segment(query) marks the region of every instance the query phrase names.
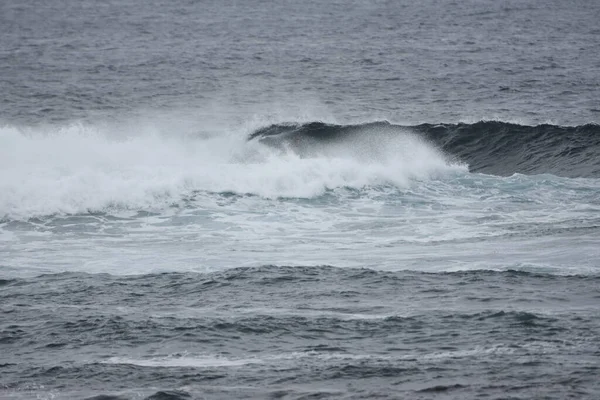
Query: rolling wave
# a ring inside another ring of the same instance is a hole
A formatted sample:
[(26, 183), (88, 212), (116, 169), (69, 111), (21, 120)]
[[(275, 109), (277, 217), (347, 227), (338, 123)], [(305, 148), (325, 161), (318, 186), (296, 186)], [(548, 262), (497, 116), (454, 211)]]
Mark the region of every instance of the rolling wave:
[(454, 124), (423, 124), (411, 126), (395, 125), (385, 121), (353, 125), (339, 125), (316, 122), (300, 124), (293, 123), (275, 124), (257, 130), (249, 135), (249, 140), (256, 140), (274, 147), (291, 149), (302, 155), (309, 155), (316, 151), (323, 152), (323, 146), (339, 145), (344, 142), (359, 140), (373, 142), (378, 141), (382, 137), (415, 134), (436, 146), (453, 159), (467, 164), (470, 171), (503, 176), (508, 176), (516, 173), (527, 174), (551, 174), (559, 176), (595, 178), (600, 177), (600, 125), (589, 124), (572, 127), (549, 125), (528, 126), (496, 121), (482, 121), (471, 124), (462, 123)]

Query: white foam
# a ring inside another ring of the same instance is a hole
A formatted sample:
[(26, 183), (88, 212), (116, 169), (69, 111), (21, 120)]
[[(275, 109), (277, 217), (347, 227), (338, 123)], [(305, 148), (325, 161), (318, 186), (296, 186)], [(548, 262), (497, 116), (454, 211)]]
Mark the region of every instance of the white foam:
[(166, 367), (203, 368), (226, 367), (238, 367), (251, 364), (261, 364), (263, 361), (259, 359), (231, 359), (219, 356), (208, 356), (196, 356), (192, 357), (184, 356), (168, 356), (143, 359), (138, 359), (123, 357), (113, 357), (104, 362), (108, 364), (123, 364), (136, 365), (146, 367)]
[(54, 214), (69, 214), (112, 210), (160, 210), (198, 191), (246, 193), (270, 198), (285, 197), (312, 197), (321, 195), (328, 189), (343, 187), (359, 188), (383, 184), (407, 187), (413, 179), (426, 179), (431, 175), (451, 168), (445, 161), (443, 156), (429, 145), (407, 135), (381, 143), (376, 149), (339, 148), (333, 153), (311, 158), (301, 158), (292, 153), (281, 153), (254, 142), (247, 142), (248, 124), (218, 132), (200, 135), (190, 134), (190, 128), (183, 134), (177, 131), (180, 127), (148, 124), (138, 127), (128, 123), (120, 126), (75, 124), (65, 126), (22, 129), (10, 126), (0, 127), (0, 215), (14, 220)]
[(259, 357), (243, 358), (233, 358), (220, 355), (208, 354), (209, 355), (183, 353), (145, 358), (117, 357), (112, 357), (102, 362), (109, 364), (125, 364), (149, 367), (171, 368), (175, 367), (192, 368), (232, 368), (258, 364), (271, 365), (291, 362), (295, 364), (299, 360), (317, 360), (321, 362), (339, 362), (340, 360), (366, 362), (402, 362), (413, 361), (419, 363), (441, 362), (450, 358), (470, 358), (493, 354), (498, 355), (517, 355), (521, 356), (553, 352), (557, 350), (556, 344), (550, 344), (542, 342), (537, 342), (532, 345), (525, 345), (518, 348), (507, 346), (501, 343), (489, 347), (477, 346), (469, 349), (424, 353), (415, 353), (388, 355), (376, 354), (356, 354), (337, 352), (324, 352), (314, 351), (292, 352), (277, 354), (264, 354)]
[(312, 351), (294, 352), (279, 354), (268, 354), (261, 357), (247, 358), (231, 358), (219, 355), (194, 355), (185, 353), (147, 358), (112, 357), (104, 361), (104, 363), (111, 364), (125, 364), (136, 365), (146, 367), (161, 367), (166, 368), (173, 367), (196, 368), (241, 367), (256, 364), (277, 364), (283, 362), (309, 358), (322, 361), (335, 360), (364, 360), (369, 359), (386, 360), (391, 358), (385, 356), (365, 354), (327, 353)]

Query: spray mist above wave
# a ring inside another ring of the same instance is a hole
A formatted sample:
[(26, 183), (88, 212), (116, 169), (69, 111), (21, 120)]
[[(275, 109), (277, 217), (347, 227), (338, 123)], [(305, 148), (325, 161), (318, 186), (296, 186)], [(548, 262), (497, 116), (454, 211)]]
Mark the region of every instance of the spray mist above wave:
[(26, 132), (13, 127), (0, 128), (0, 218), (19, 219), (58, 214), (72, 214), (112, 210), (159, 210), (195, 196), (198, 192), (250, 194), (270, 198), (310, 198), (321, 195), (330, 189), (388, 185), (404, 188), (416, 179), (420, 180), (458, 168), (449, 165), (441, 152), (412, 134), (390, 136), (373, 141), (366, 134), (352, 142), (342, 142), (323, 147), (311, 157), (292, 151), (282, 151), (255, 141), (247, 141), (247, 130), (227, 131), (212, 135), (179, 135), (152, 130), (131, 135), (119, 135), (109, 129), (86, 125), (77, 124), (58, 128), (33, 128)]
[(600, 125), (590, 124), (573, 127), (549, 125), (527, 126), (495, 121), (483, 121), (472, 124), (424, 124), (413, 126), (394, 125), (384, 121), (355, 125), (338, 125), (316, 122), (301, 124), (290, 123), (273, 125), (259, 129), (250, 135), (250, 140), (258, 140), (264, 144), (278, 148), (290, 148), (299, 154), (306, 156), (316, 152), (322, 152), (324, 147), (331, 149), (340, 143), (379, 143), (410, 132), (437, 147), (454, 160), (467, 164), (470, 171), (503, 176), (508, 176), (516, 173), (529, 174), (550, 174), (567, 177), (578, 177), (595, 178), (600, 177)]

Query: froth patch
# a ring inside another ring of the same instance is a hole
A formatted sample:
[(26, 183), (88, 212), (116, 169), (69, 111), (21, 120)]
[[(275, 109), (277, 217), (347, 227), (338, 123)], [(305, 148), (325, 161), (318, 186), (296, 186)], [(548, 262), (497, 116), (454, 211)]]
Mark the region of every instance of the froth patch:
[(107, 364), (122, 364), (135, 365), (145, 367), (160, 367), (167, 368), (171, 367), (190, 368), (204, 368), (227, 367), (239, 367), (254, 364), (259, 364), (263, 362), (259, 359), (233, 359), (217, 356), (202, 356), (190, 357), (167, 356), (145, 359), (138, 359), (122, 357), (113, 357), (104, 362)]

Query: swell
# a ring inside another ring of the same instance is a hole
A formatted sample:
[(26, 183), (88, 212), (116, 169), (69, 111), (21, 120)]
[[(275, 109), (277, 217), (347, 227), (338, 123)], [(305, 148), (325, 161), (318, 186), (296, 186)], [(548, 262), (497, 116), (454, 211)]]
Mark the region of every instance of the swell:
[(411, 126), (397, 125), (384, 121), (353, 125), (339, 125), (316, 122), (301, 124), (292, 123), (276, 124), (259, 129), (249, 135), (249, 140), (258, 140), (268, 145), (279, 147), (286, 146), (302, 154), (315, 147), (342, 142), (359, 137), (377, 140), (380, 136), (415, 134), (434, 144), (455, 160), (468, 164), (470, 171), (503, 176), (508, 176), (515, 173), (528, 174), (551, 174), (559, 176), (595, 178), (600, 177), (600, 125), (590, 124), (570, 127), (546, 124), (535, 126), (530, 126), (494, 121), (482, 121), (471, 124), (464, 123), (452, 124), (423, 124)]

